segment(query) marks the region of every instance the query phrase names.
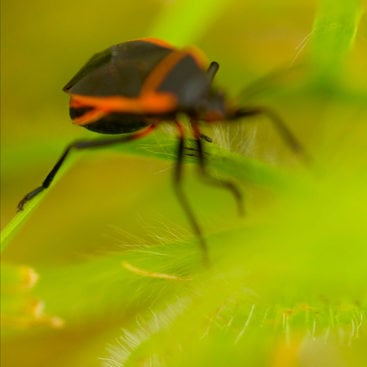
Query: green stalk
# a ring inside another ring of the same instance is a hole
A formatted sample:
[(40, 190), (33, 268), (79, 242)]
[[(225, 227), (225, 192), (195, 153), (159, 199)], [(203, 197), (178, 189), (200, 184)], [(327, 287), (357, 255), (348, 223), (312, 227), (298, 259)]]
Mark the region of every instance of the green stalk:
[(154, 37), (161, 38), (173, 43), (178, 46), (184, 46), (196, 39), (213, 23), (224, 7), (230, 5), (230, 1), (226, 0), (179, 0), (170, 2), (165, 9), (157, 18), (155, 26), (152, 27), (151, 36)]
[(361, 14), (361, 5), (359, 0), (352, 0), (348, 1), (340, 0), (321, 0), (319, 6), (317, 14), (313, 25), (311, 45), (311, 56), (313, 71), (313, 81), (317, 87), (323, 90), (332, 90), (340, 83), (346, 59), (353, 45), (357, 31), (359, 21)]

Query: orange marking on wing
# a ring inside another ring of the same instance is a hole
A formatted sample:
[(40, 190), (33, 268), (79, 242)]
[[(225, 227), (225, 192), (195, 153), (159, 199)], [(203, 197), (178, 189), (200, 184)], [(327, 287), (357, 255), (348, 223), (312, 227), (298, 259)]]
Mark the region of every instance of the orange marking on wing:
[(91, 123), (100, 119), (106, 115), (107, 113), (103, 111), (96, 109), (94, 109), (85, 113), (81, 116), (77, 117), (73, 119), (73, 123), (80, 125), (85, 125)]
[(187, 52), (179, 50), (175, 50), (164, 58), (153, 70), (148, 76), (144, 83), (142, 87), (141, 93), (143, 94), (154, 91), (158, 88), (159, 84), (163, 81), (164, 78), (170, 71), (181, 59), (187, 55)]
[(152, 113), (165, 113), (172, 112), (177, 106), (177, 98), (173, 95), (169, 93), (153, 92), (148, 92), (141, 95), (139, 99), (145, 113), (147, 112)]
[(198, 48), (194, 46), (189, 46), (191, 47), (187, 47), (184, 51), (191, 55), (198, 65), (199, 66), (204, 69), (207, 67), (208, 61), (206, 55)]
[(204, 54), (198, 49), (194, 47), (190, 47), (182, 50), (175, 50), (164, 58), (152, 71), (148, 76), (143, 85), (141, 91), (142, 95), (157, 90), (157, 89), (164, 79), (179, 61), (183, 58), (188, 55), (192, 57), (199, 67), (204, 68), (207, 62)]
[(70, 107), (73, 108), (79, 108), (88, 107), (84, 105), (86, 104), (80, 103), (82, 102), (78, 100), (72, 96), (70, 100)]
[(81, 118), (88, 115), (92, 116), (97, 113), (106, 114), (115, 112), (120, 113), (147, 114), (152, 114), (167, 113), (173, 111), (177, 105), (177, 101), (176, 97), (169, 93), (158, 93), (153, 91), (143, 94), (137, 98), (129, 98), (120, 96), (100, 97), (77, 95), (71, 95), (71, 107), (91, 107), (95, 110), (85, 113)]

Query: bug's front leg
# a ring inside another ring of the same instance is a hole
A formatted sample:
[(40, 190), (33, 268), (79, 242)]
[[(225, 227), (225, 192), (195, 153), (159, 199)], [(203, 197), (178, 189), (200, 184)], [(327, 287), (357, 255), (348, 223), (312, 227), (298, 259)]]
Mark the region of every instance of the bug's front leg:
[(200, 138), (201, 134), (198, 125), (197, 121), (191, 119), (191, 126), (195, 140), (196, 144), (199, 163), (199, 172), (203, 180), (209, 184), (215, 186), (222, 187), (228, 190), (232, 194), (236, 201), (238, 208), (239, 215), (243, 215), (244, 213), (243, 197), (241, 192), (238, 188), (233, 182), (215, 177), (210, 174), (207, 170), (206, 165), (205, 153), (203, 149), (202, 142)]
[(182, 186), (183, 170), (184, 148), (184, 129), (182, 125), (177, 121), (175, 121), (178, 129), (179, 134), (178, 138), (179, 140), (178, 144), (177, 159), (173, 179), (174, 184), (174, 188), (176, 192), (177, 196), (182, 207), (188, 218), (192, 228), (199, 241), (200, 246), (202, 251), (203, 261), (204, 265), (209, 265), (209, 261), (208, 250), (207, 245), (199, 225), (193, 211), (185, 194)]
[(26, 194), (23, 198), (18, 204), (17, 211), (23, 210), (25, 204), (51, 185), (51, 184), (59, 170), (72, 150), (77, 150), (98, 148), (135, 140), (148, 134), (153, 131), (156, 125), (149, 125), (149, 126), (130, 135), (119, 136), (115, 138), (106, 139), (102, 139), (82, 141), (77, 141), (69, 144), (60, 157), (54, 166), (48, 174), (40, 186)]

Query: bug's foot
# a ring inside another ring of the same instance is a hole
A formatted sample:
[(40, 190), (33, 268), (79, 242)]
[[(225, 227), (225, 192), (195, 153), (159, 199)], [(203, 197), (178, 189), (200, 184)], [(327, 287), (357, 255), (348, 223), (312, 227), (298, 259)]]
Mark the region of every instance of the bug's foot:
[(26, 203), (31, 200), (42, 191), (45, 189), (43, 188), (45, 187), (41, 186), (39, 187), (25, 195), (25, 197), (18, 203), (17, 208), (17, 212), (19, 212), (23, 210)]
[(18, 203), (17, 208), (17, 212), (23, 211), (24, 206), (27, 201), (25, 198), (23, 199)]

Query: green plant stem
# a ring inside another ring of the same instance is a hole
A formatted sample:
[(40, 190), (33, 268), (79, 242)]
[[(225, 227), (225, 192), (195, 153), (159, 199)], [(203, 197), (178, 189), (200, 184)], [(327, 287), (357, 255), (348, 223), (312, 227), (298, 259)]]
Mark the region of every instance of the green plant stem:
[(333, 90), (340, 82), (342, 72), (346, 58), (353, 45), (361, 13), (361, 5), (359, 0), (352, 0), (348, 1), (340, 0), (321, 0), (318, 11), (313, 26), (311, 42), (312, 47), (311, 51), (311, 55), (313, 71), (313, 80), (317, 88), (321, 88), (324, 90)]
[(180, 0), (168, 3), (165, 11), (162, 11), (151, 31), (151, 36), (167, 40), (178, 46), (185, 46), (204, 32), (204, 30), (208, 28), (209, 24), (213, 22), (225, 6), (228, 6), (231, 2), (227, 0), (199, 0)]

